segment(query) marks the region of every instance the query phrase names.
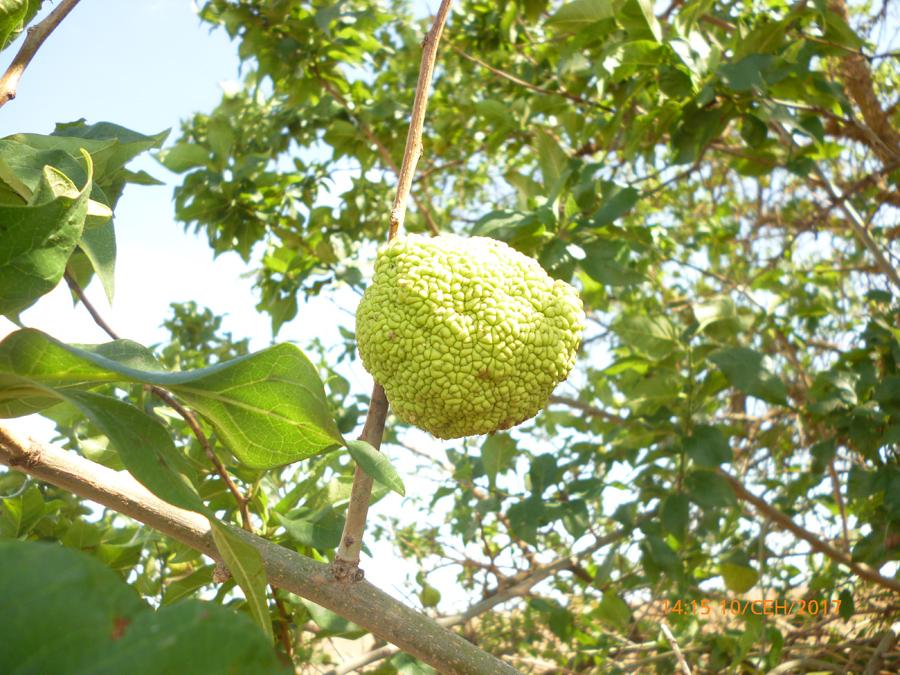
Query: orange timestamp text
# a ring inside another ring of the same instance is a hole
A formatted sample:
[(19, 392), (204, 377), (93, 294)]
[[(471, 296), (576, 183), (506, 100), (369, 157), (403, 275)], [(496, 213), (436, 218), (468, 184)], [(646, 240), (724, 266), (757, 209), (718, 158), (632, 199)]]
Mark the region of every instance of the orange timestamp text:
[(842, 600), (829, 598), (815, 599), (779, 599), (767, 598), (749, 599), (745, 598), (717, 599), (703, 598), (686, 600), (680, 599), (663, 599), (661, 603), (664, 614), (707, 616), (714, 614), (721, 616), (750, 616), (800, 615), (819, 616), (839, 613)]

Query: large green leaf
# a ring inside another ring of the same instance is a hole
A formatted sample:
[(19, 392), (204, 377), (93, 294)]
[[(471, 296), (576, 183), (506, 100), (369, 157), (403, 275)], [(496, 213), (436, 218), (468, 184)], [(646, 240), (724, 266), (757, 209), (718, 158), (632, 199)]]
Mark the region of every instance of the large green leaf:
[(189, 601), (154, 611), (115, 573), (94, 558), (56, 545), (28, 542), (0, 541), (0, 633), (3, 637), (0, 652), (0, 671), (7, 675), (24, 675), (28, 673), (91, 673), (97, 675), (176, 673), (227, 673), (247, 675), (285, 673), (269, 643), (246, 616), (211, 602)]
[(81, 191), (64, 175), (52, 167), (45, 167), (28, 204), (19, 205), (0, 205), (0, 314), (15, 315), (29, 306), (41, 296), (54, 288), (63, 276), (66, 264), (81, 237), (85, 222), (91, 185), (92, 170), (89, 157), (85, 156), (87, 163), (87, 179)]
[(114, 398), (77, 390), (68, 390), (64, 398), (77, 407), (110, 440), (129, 472), (152, 492), (172, 504), (194, 511), (208, 513), (196, 491), (185, 476), (185, 467), (179, 463), (180, 455), (176, 449), (167, 430), (159, 421), (129, 404)]
[(719, 428), (707, 425), (698, 425), (693, 430), (690, 436), (684, 439), (683, 446), (686, 453), (699, 467), (715, 467), (723, 463), (732, 461), (732, 452), (726, 437)]
[(764, 355), (751, 349), (742, 347), (730, 347), (716, 350), (708, 358), (720, 368), (732, 386), (746, 393), (768, 402), (783, 405), (787, 403), (787, 390), (782, 380), (767, 369)]
[(604, 19), (612, 18), (614, 14), (612, 3), (608, 0), (576, 0), (563, 5), (547, 22), (548, 26), (555, 30), (562, 32), (576, 32), (588, 27), (595, 23)]
[[(17, 416), (54, 404), (41, 387), (29, 391), (22, 377), (42, 385), (62, 390), (105, 383), (126, 381), (164, 386), (179, 396), (208, 419), (222, 440), (241, 461), (254, 468), (268, 468), (293, 462), (341, 446), (344, 442), (329, 411), (323, 386), (314, 366), (295, 345), (283, 344), (199, 370), (171, 373), (151, 368), (152, 360), (134, 343), (120, 341), (92, 348), (66, 345), (36, 330), (24, 329), (10, 335), (0, 343), (0, 416)], [(5, 382), (4, 374), (19, 377), (14, 381)], [(23, 399), (29, 408), (23, 410)]]
[(508, 433), (497, 433), (489, 436), (482, 445), (481, 450), (482, 465), (491, 486), (494, 487), (497, 474), (507, 470), (513, 466), (513, 462), (516, 455), (517, 447), (514, 439)]

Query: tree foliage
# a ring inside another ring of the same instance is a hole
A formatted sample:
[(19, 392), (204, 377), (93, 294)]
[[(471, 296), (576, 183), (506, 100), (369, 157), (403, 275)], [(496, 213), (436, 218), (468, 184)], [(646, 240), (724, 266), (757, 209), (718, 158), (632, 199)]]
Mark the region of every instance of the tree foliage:
[[(201, 632), (197, 596), (246, 609), (266, 630), (274, 619), (297, 665), (327, 662), (329, 637), (359, 638), (362, 629), (311, 603), (277, 590), (267, 600), (258, 562), (228, 530), (250, 518), (259, 534), (316, 559), (328, 559), (339, 542), (355, 462), (376, 479), (375, 501), (391, 490), (407, 495), (403, 512), (381, 513), (371, 533), (420, 570), (411, 583), (425, 612), (451, 614), (464, 591), (477, 612), (466, 619), (466, 636), (526, 672), (671, 672), (677, 665), (658, 624), (667, 621), (688, 662), (708, 672), (863, 668), (877, 657), (897, 665), (897, 652), (875, 649), (896, 611), (900, 552), (900, 319), (898, 266), (900, 147), (896, 53), (884, 53), (883, 30), (897, 27), (890, 8), (849, 7), (841, 0), (804, 3), (677, 1), (665, 8), (643, 0), (520, 1), (505, 3), (465, 2), (455, 9), (441, 45), (408, 230), (493, 236), (536, 258), (551, 275), (577, 285), (590, 319), (575, 372), (539, 416), (510, 432), (440, 444), (390, 419), (384, 456), (353, 440), (367, 408), (351, 321), (340, 328), (345, 344), (280, 345), (249, 355), (246, 341), (221, 332), (221, 318), (192, 304), (172, 306), (169, 343), (148, 349), (123, 340), (92, 347), (66, 345), (26, 327), (0, 342), (0, 409), (5, 417), (40, 411), (56, 421), (63, 444), (104, 465), (127, 470), (165, 500), (209, 515), (220, 546), (233, 551), (233, 582), (214, 584), (213, 567), (200, 554), (111, 512), (98, 513), (66, 492), (11, 472), (4, 474), (0, 533), (9, 538), (58, 540), (105, 563), (160, 609), (155, 619), (130, 595), (128, 609), (160, 624), (167, 610)], [(184, 176), (175, 191), (175, 216), (206, 236), (214, 252), (236, 251), (255, 271), (260, 306), (277, 333), (312, 295), (342, 299), (366, 286), (375, 245), (383, 240), (417, 76), (423, 26), (420, 7), (403, 3), (210, 0), (199, 9), (202, 20), (233, 37), (243, 63), (243, 80), (214, 110), (189, 117), (171, 143), (108, 124), (62, 123), (52, 135), (19, 134), (0, 141), (0, 311), (14, 318), (67, 275), (75, 289), (97, 276), (111, 297), (115, 252), (112, 213), (126, 183), (153, 185), (153, 178), (124, 168), (137, 153), (152, 150), (164, 166)], [(29, 556), (49, 576), (64, 554), (2, 544), (0, 555)], [(151, 388), (163, 388), (199, 413), (200, 434)], [(398, 653), (376, 672), (417, 672), (410, 658)], [(790, 604), (791, 610), (755, 612), (766, 598)], [(256, 633), (232, 653), (256, 654)], [(101, 576), (94, 561), (80, 559), (71, 566)], [(216, 609), (209, 621), (237, 621)]]

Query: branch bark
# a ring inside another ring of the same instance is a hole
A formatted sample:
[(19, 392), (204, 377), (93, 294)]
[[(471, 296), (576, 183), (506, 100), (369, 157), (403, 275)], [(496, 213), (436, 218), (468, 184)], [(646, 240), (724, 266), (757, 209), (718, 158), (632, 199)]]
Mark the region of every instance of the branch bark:
[[(866, 126), (873, 134), (867, 143), (883, 163), (887, 164), (900, 158), (900, 133), (892, 125), (875, 93), (874, 84), (868, 61), (862, 54), (854, 52), (840, 58), (840, 77), (849, 95), (859, 108)], [(849, 24), (849, 13), (845, 0), (832, 0), (829, 4), (829, 8)]]
[(836, 562), (846, 567), (859, 577), (895, 592), (900, 592), (900, 582), (882, 575), (876, 570), (864, 564), (855, 562), (848, 555), (825, 542), (811, 532), (793, 522), (791, 518), (752, 493), (737, 479), (728, 473), (720, 469), (717, 473), (727, 480), (738, 498), (752, 505), (757, 512), (765, 516), (781, 528), (788, 531), (809, 544), (814, 551), (821, 553)]
[[(416, 165), (422, 152), (422, 134), (430, 87), (440, 38), (449, 13), (452, 0), (443, 0), (430, 30), (424, 40), (419, 74), (413, 104), (413, 109), (402, 162), (398, 177), (397, 193), (390, 214), (388, 241), (395, 238), (403, 224)], [(357, 466), (354, 478), (348, 510), (340, 542), (331, 568), (334, 579), (340, 581), (359, 581), (364, 577), (358, 566), (373, 480)], [(361, 439), (380, 449), (388, 407), (388, 402), (383, 388), (379, 383), (375, 383)]]
[[(504, 580), (505, 586), (496, 588), (491, 594), (470, 606), (463, 612), (438, 618), (437, 623), (442, 626), (449, 627), (466, 624), (470, 620), (487, 612), (497, 606), (515, 598), (524, 596), (536, 585), (549, 577), (566, 570), (576, 573), (577, 561), (590, 555), (604, 547), (624, 538), (632, 532), (634, 528), (621, 528), (595, 540), (590, 546), (570, 556), (562, 556), (548, 563), (540, 565)], [(326, 673), (326, 675), (346, 675), (364, 666), (389, 657), (397, 653), (399, 649), (395, 646), (387, 645), (371, 650), (354, 660)], [(653, 511), (638, 517), (635, 521), (635, 528), (641, 523), (649, 520), (657, 513)]]
[(63, 0), (45, 19), (27, 30), (26, 38), (20, 49), (0, 80), (0, 108), (16, 97), (19, 82), (28, 66), (44, 42), (49, 36), (74, 8), (80, 0)]
[[(332, 579), (327, 566), (243, 530), (233, 531), (260, 552), (268, 578), (274, 585), (308, 599), (362, 626), (379, 638), (392, 643), (444, 673), (462, 674), (515, 674), (516, 670), (420, 613), (394, 599), (367, 582), (350, 585), (339, 584)], [(56, 447), (22, 440), (0, 425), (0, 463), (110, 508), (135, 519), (221, 562), (221, 558), (213, 542), (208, 521), (204, 516), (173, 506), (159, 499), (126, 473), (118, 472)]]
[(413, 109), (398, 181), (397, 192), (390, 215), (389, 240), (394, 238), (403, 224), (409, 195), (416, 166), (422, 153), (422, 134), (430, 87), (436, 60), (437, 52), (444, 25), (448, 17), (452, 0), (442, 0), (431, 29), (423, 41), (423, 50), (419, 74), (413, 104)]

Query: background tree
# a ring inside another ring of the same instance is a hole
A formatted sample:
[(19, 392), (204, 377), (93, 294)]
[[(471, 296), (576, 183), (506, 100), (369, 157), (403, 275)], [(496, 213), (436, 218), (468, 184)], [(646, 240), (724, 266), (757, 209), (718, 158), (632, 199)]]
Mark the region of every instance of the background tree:
[[(416, 605), (519, 670), (538, 672), (726, 671), (730, 672), (896, 671), (900, 466), (900, 335), (896, 297), (900, 152), (894, 10), (832, 3), (743, 3), (576, 0), (572, 2), (465, 3), (454, 10), (441, 44), (407, 230), (493, 236), (538, 259), (550, 274), (578, 285), (590, 318), (577, 369), (539, 417), (507, 433), (439, 444), (389, 417), (383, 451), (420, 480), (406, 480), (408, 512), (378, 515), (367, 536), (394, 542), (397, 556), (417, 562)], [(174, 510), (148, 531), (109, 511), (98, 515), (66, 490), (100, 499), (77, 481), (79, 464), (62, 481), (32, 450), (3, 434), (2, 460), (64, 489), (31, 482), (20, 472), (5, 473), (4, 535), (24, 539), (58, 539), (107, 563), (163, 611), (191, 594), (240, 607), (264, 628), (274, 621), (283, 657), (312, 672), (328, 659), (328, 638), (373, 632), (443, 670), (492, 672), (497, 663), (442, 661), (462, 646), (423, 619), (404, 616), (446, 648), (437, 656), (389, 621), (389, 605), (365, 584), (335, 585), (322, 570), (223, 524), (238, 524), (314, 560), (328, 560), (339, 542), (355, 462), (336, 446), (358, 433), (370, 402), (355, 354), (352, 318), (340, 329), (346, 344), (303, 345), (315, 366), (286, 344), (253, 355), (208, 312), (189, 305), (172, 307), (171, 342), (149, 352), (129, 343), (85, 352), (25, 330), (0, 343), (0, 401), (7, 416), (43, 409), (56, 420), (64, 443), (96, 463), (128, 470), (161, 498), (207, 516), (188, 533), (173, 526)], [(175, 194), (176, 217), (206, 235), (214, 252), (237, 251), (256, 271), (260, 310), (270, 315), (274, 332), (297, 316), (304, 297), (325, 293), (350, 310), (370, 275), (375, 245), (383, 240), (406, 141), (424, 29), (406, 4), (210, 1), (199, 15), (234, 38), (244, 64), (244, 84), (210, 113), (193, 116), (158, 159), (185, 178)], [(164, 141), (109, 126), (63, 125), (54, 137), (17, 136), (3, 141), (1, 250), (16, 252), (0, 266), (2, 312), (13, 316), (66, 275), (74, 294), (105, 269), (99, 240), (125, 181), (150, 182), (123, 168), (129, 158)], [(249, 414), (229, 425), (235, 406), (219, 405), (221, 373), (243, 385), (253, 402), (286, 402), (302, 388), (316, 388), (284, 426)], [(371, 663), (382, 673), (423, 668), (388, 644), (334, 670), (344, 673)], [(363, 446), (350, 446), (353, 458), (376, 479), (375, 499), (405, 478)], [(316, 453), (296, 435), (284, 455), (272, 450), (301, 423), (317, 428)], [(278, 358), (293, 358), (295, 389), (275, 391)], [(52, 227), (47, 247), (19, 245), (16, 231)], [(340, 170), (353, 176), (336, 206), (325, 206)], [(148, 438), (164, 469), (185, 475), (184, 491), (147, 458)], [(202, 553), (217, 555), (235, 579), (226, 578)], [(0, 555), (40, 555), (7, 545)], [(263, 565), (276, 588), (264, 594)], [(119, 509), (147, 522), (146, 511)], [(197, 533), (212, 526), (215, 543)]]

